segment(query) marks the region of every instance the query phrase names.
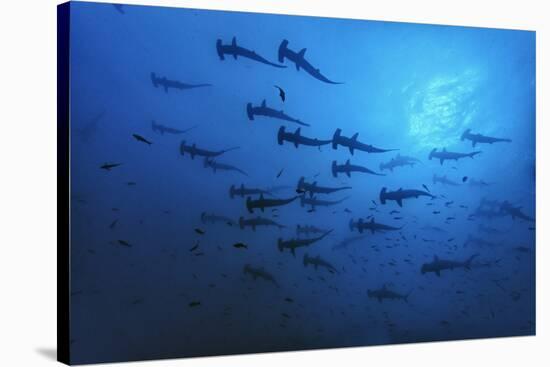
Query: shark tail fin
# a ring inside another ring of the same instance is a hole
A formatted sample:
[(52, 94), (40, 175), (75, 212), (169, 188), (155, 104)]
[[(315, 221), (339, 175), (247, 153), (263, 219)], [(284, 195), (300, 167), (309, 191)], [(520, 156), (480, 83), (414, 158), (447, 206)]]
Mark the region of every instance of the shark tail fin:
[(332, 148), (336, 150), (338, 145), (338, 143), (341, 133), (342, 130), (339, 128), (338, 127), (333, 135), (332, 144)]
[(331, 169), (333, 177), (337, 178), (337, 165), (336, 161), (333, 161), (332, 164)]
[(286, 39), (281, 42), (281, 43), (278, 50), (278, 59), (279, 63), (283, 63), (287, 51), (288, 51), (287, 47), (289, 42)]
[(284, 140), (285, 128), (284, 126), (281, 126), (278, 131), (277, 137), (277, 141), (279, 145), (283, 145)]
[(239, 226), (241, 230), (244, 229), (244, 218), (241, 216), (239, 219)]
[(155, 73), (153, 72), (150, 73), (151, 80), (153, 84), (153, 85), (156, 89), (158, 86), (158, 81)]
[(216, 42), (216, 47), (217, 53), (220, 59), (220, 60), (224, 60), (224, 54), (222, 48), (222, 40), (220, 39), (219, 38)]
[(403, 300), (404, 298), (404, 301), (408, 303), (408, 299), (411, 294), (413, 291), (413, 289), (412, 289), (404, 296)]
[(483, 152), (479, 151), (475, 151), (471, 153), (470, 152), (469, 157), (473, 159), (475, 156)]
[(381, 190), (379, 197), (381, 204), (385, 204), (386, 202), (386, 194), (387, 190), (386, 187), (383, 187)]

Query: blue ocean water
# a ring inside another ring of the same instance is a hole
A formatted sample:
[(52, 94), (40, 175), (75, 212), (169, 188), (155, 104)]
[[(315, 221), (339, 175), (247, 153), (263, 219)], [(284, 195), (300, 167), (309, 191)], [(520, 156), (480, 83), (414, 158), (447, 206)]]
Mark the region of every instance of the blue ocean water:
[[(150, 7), (72, 2), (71, 15), (71, 359), (77, 363), (261, 352), (535, 334), (535, 32)], [(220, 58), (215, 43), (230, 46), (234, 37), (237, 44), (274, 65), (229, 53)], [(319, 147), (277, 141), (281, 130), (317, 140)], [(347, 160), (370, 171), (332, 174), (333, 162), (343, 167)], [(264, 189), (264, 193), (230, 197), (230, 187)], [(443, 151), (476, 155), (441, 162), (438, 158)], [(258, 216), (278, 224), (254, 228), (245, 224)], [(511, 140), (474, 144), (477, 134)], [(381, 193), (383, 188), (397, 196), (419, 189), (401, 202)], [(238, 147), (206, 160), (196, 148), (216, 152)], [(172, 81), (210, 86), (181, 90)], [(297, 233), (297, 226), (314, 226), (320, 233)], [(282, 111), (293, 121), (260, 115)], [(287, 53), (279, 60), (281, 41), (288, 40)], [(286, 198), (293, 202), (261, 210), (253, 205), (283, 204)], [(320, 188), (347, 188), (331, 193), (314, 193)], [(392, 227), (371, 232), (372, 222)], [(338, 128), (341, 136), (357, 140), (333, 139)], [(312, 186), (298, 186), (301, 177)], [(308, 206), (308, 198), (322, 201)], [(253, 121), (246, 112), (250, 102)]]

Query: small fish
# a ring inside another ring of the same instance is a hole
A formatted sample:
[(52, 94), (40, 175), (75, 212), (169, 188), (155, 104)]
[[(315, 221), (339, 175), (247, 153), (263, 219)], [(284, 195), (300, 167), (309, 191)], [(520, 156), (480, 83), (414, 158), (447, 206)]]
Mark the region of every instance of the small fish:
[(306, 212), (311, 213), (315, 211), (316, 210), (312, 208), (313, 209), (310, 209)]
[(446, 220), (454, 220), (457, 218), (453, 217), (447, 217)]
[(423, 188), (427, 190), (426, 191), (430, 192), (430, 191), (426, 185), (424, 184), (422, 184)]
[(142, 142), (146, 144), (150, 145), (153, 143), (149, 141), (142, 136), (137, 134), (132, 134), (132, 135), (137, 141)]
[(282, 316), (289, 319), (290, 317), (291, 319), (290, 315), (289, 315), (285, 313), (281, 313)]
[(347, 208), (346, 209), (345, 207), (344, 212), (348, 213), (352, 213), (352, 211)]
[(273, 86), (279, 90), (279, 95), (282, 101), (285, 102), (286, 96), (285, 91), (280, 87), (276, 85)]
[(395, 217), (392, 219), (396, 220), (400, 220), (404, 218), (402, 217)]
[(199, 234), (202, 235), (206, 234), (205, 233), (205, 231), (199, 228), (195, 228), (194, 231)]
[(450, 238), (446, 241), (448, 242), (452, 242), (454, 239), (455, 238)]
[(109, 226), (110, 229), (114, 229), (117, 223), (118, 223), (118, 219), (115, 219)]
[(127, 182), (127, 185), (130, 186), (135, 186), (136, 184), (136, 182)]
[(293, 303), (294, 302), (292, 298), (287, 297), (286, 299), (285, 297), (285, 301), (291, 303)]
[(192, 252), (196, 250), (199, 246), (199, 244), (197, 241), (196, 245), (189, 249), (190, 252)]
[(201, 305), (201, 302), (197, 301), (193, 301), (189, 303), (189, 307), (196, 307)]
[(465, 175), (462, 179), (462, 182), (466, 182), (468, 179), (467, 175), (466, 177)]
[(232, 246), (238, 249), (242, 248), (243, 249), (248, 249), (248, 246), (243, 243), (236, 243)]
[(100, 169), (105, 169), (103, 170), (109, 171), (113, 168), (115, 168), (123, 164), (121, 163), (104, 163), (101, 167), (100, 165)]
[(440, 214), (440, 211), (434, 211), (431, 213), (436, 214)]
[(399, 211), (395, 210), (393, 210), (388, 214), (392, 215), (395, 214), (399, 214)]
[(276, 178), (279, 178), (282, 174), (284, 170), (284, 168), (282, 168), (278, 173), (276, 176)]
[(119, 244), (127, 247), (132, 247), (132, 245), (127, 242), (123, 240), (119, 240), (121, 239), (117, 240)]

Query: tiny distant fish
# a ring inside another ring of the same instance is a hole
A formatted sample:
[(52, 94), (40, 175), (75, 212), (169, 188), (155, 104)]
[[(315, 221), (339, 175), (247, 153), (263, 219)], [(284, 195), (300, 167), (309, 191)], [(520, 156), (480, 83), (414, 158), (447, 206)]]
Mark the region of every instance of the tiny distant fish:
[(348, 213), (352, 213), (352, 211), (347, 208), (346, 209), (345, 207), (344, 212)]
[(110, 229), (114, 229), (115, 228), (117, 223), (118, 223), (118, 219), (115, 219), (109, 226)]
[(123, 164), (121, 163), (106, 163), (101, 166), (100, 165), (100, 169), (105, 169), (103, 170), (109, 171), (113, 168), (115, 168)]
[(458, 207), (465, 209), (467, 209), (469, 207), (465, 205), (461, 205)]
[(310, 209), (306, 212), (311, 213), (315, 211), (316, 210), (312, 208), (313, 209)]
[(196, 252), (194, 256), (204, 256), (204, 253), (202, 252), (198, 252), (197, 254)]
[(451, 242), (455, 239), (454, 238), (450, 238), (446, 241)]
[(201, 305), (201, 302), (197, 301), (193, 301), (189, 303), (189, 307), (196, 307)]
[(117, 212), (119, 211), (119, 208), (112, 208), (112, 211)]
[(232, 246), (238, 249), (248, 249), (248, 246), (243, 243), (236, 243)]
[(457, 218), (453, 217), (447, 217), (446, 220), (454, 220)]
[(376, 206), (377, 206), (377, 203), (373, 200), (371, 200), (372, 203)]
[(132, 245), (127, 242), (123, 240), (119, 240), (121, 239), (117, 240), (117, 242), (121, 245), (128, 247), (132, 247)]
[(285, 297), (285, 301), (291, 303), (293, 303), (294, 302), (292, 298), (287, 297), (286, 299)]
[(127, 185), (130, 186), (135, 186), (136, 184), (136, 182), (127, 182)]
[(148, 145), (150, 145), (153, 143), (151, 142), (143, 137), (143, 136), (136, 134), (132, 134), (132, 135), (137, 141), (142, 142)]
[(440, 211), (434, 211), (431, 213), (436, 214), (440, 214)]
[(195, 251), (199, 246), (199, 245), (198, 241), (197, 244), (188, 250), (191, 252)]
[(202, 235), (206, 234), (205, 233), (205, 231), (199, 228), (195, 228), (194, 231), (199, 234)]
[(319, 172), (313, 176), (313, 178), (317, 178), (320, 174), (320, 172)]
[(467, 175), (466, 177), (465, 175), (462, 179), (462, 182), (466, 182), (468, 179)]
[(456, 166), (452, 166), (451, 168), (457, 170), (457, 167)]
[(396, 220), (400, 220), (404, 218), (402, 217), (395, 217), (392, 219)]
[(285, 313), (281, 313), (282, 316), (288, 319), (291, 318), (290, 315), (289, 315)]
[(284, 170), (284, 168), (282, 168), (278, 173), (276, 176), (276, 178), (279, 178), (282, 174)]
[(427, 190), (426, 191), (430, 192), (430, 191), (426, 185), (424, 184), (422, 184), (423, 188)]
[(143, 302), (143, 300), (144, 299), (140, 298), (135, 300), (131, 303), (134, 305), (135, 305), (139, 304)]
[(389, 214), (391, 215), (396, 214), (398, 214), (400, 212), (396, 210), (392, 210)]

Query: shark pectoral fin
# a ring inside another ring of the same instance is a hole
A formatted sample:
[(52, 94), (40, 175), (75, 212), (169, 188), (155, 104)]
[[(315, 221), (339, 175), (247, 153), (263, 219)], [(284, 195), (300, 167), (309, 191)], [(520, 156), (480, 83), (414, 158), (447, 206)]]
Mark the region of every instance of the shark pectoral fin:
[(402, 199), (397, 199), (399, 200), (396, 200), (399, 206), (402, 207)]
[(353, 156), (354, 152), (354, 148), (350, 146), (349, 149), (350, 152)]
[(351, 177), (350, 171), (346, 171), (346, 175), (349, 177)]
[(300, 67), (298, 63), (296, 63), (295, 66), (296, 66), (296, 70), (299, 71), (300, 69)]
[(295, 148), (298, 148), (299, 145), (297, 141), (295, 141), (294, 144)]
[(440, 164), (442, 165), (444, 161), (444, 160), (442, 157), (440, 160)]
[(441, 275), (439, 270), (438, 270), (436, 271), (435, 272), (438, 277), (442, 276)]

